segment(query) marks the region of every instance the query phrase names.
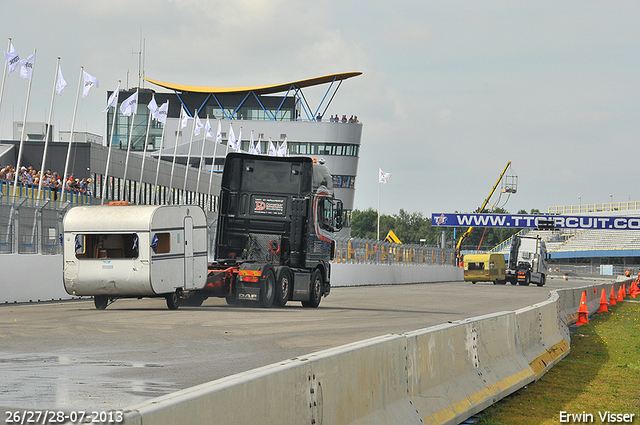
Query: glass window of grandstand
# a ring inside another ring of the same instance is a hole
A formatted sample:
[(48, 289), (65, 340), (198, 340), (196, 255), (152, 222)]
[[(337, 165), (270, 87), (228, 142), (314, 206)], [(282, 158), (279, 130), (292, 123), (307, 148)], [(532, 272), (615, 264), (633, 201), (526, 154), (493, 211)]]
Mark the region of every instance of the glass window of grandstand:
[(358, 156), (358, 145), (340, 144), (310, 143), (306, 142), (289, 142), (288, 145), (290, 154), (303, 155), (319, 155), (342, 156)]
[(349, 188), (353, 189), (355, 186), (355, 176), (348, 176), (334, 175), (333, 178), (334, 188)]
[[(108, 116), (107, 135), (107, 140), (111, 141), (111, 135), (112, 121), (115, 115), (116, 121), (114, 129), (113, 147), (126, 150), (129, 142), (129, 131), (131, 131), (131, 150), (144, 151), (144, 142), (146, 138), (147, 123), (149, 118), (149, 111), (146, 105), (138, 105), (137, 113), (125, 117), (117, 107), (116, 114), (110, 111)], [(148, 150), (153, 150), (158, 149), (162, 134), (163, 124), (153, 119), (149, 129), (149, 141)], [(131, 124), (132, 118), (134, 120), (132, 129)]]
[(138, 238), (137, 234), (77, 234), (75, 240), (75, 251), (77, 259), (132, 259), (139, 257)]

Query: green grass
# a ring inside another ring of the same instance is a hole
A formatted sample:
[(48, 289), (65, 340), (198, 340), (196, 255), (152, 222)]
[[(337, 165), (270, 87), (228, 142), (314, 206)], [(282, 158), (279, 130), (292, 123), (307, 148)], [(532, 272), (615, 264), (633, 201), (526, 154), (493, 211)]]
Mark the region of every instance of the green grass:
[(599, 412), (636, 414), (632, 423), (640, 424), (640, 302), (622, 301), (610, 308), (608, 313), (601, 313), (590, 317), (590, 323), (577, 328), (571, 337), (571, 351), (565, 358), (538, 381), (525, 387), (490, 407), (480, 414), (477, 423), (487, 425), (537, 424), (559, 424), (561, 410), (573, 414), (593, 414), (593, 423), (601, 423)]

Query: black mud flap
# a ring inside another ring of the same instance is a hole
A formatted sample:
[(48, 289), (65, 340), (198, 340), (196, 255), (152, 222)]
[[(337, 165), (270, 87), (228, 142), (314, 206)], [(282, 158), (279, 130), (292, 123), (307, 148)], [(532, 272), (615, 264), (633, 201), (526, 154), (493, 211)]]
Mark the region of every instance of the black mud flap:
[(244, 286), (240, 287), (240, 285), (237, 289), (237, 293), (236, 297), (238, 300), (249, 301), (259, 301), (260, 295), (260, 288), (250, 287)]

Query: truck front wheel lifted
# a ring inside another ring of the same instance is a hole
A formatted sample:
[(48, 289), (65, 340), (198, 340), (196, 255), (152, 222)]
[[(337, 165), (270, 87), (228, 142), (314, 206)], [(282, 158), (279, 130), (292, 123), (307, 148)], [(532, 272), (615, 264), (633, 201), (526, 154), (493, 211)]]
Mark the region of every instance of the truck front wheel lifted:
[(302, 301), (302, 305), (305, 307), (317, 308), (320, 303), (322, 296), (324, 292), (324, 285), (321, 271), (316, 268), (312, 274), (310, 285), (310, 297), (309, 301)]

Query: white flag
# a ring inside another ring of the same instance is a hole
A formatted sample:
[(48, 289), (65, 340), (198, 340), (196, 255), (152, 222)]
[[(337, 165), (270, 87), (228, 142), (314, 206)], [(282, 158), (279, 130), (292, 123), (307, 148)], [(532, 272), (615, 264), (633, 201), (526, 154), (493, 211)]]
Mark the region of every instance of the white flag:
[(107, 104), (105, 108), (102, 112), (104, 113), (108, 111), (110, 107), (117, 107), (118, 98), (120, 89), (120, 83), (119, 83), (117, 88), (116, 89), (110, 96), (108, 100)]
[(196, 118), (194, 133), (195, 135), (199, 135), (201, 131), (202, 128), (204, 128), (204, 126), (199, 118), (199, 117), (197, 114), (195, 120)]
[(31, 80), (35, 59), (35, 53), (34, 53), (27, 58), (20, 61), (21, 67), (20, 76), (21, 78)]
[(379, 183), (383, 183), (384, 184), (388, 183), (391, 173), (386, 173), (381, 170), (381, 168), (379, 168)]
[(192, 119), (192, 118), (188, 116), (184, 116), (181, 123), (181, 129), (183, 129), (187, 126), (188, 120)]
[(287, 153), (287, 138), (285, 138), (285, 140), (280, 146), (278, 149), (277, 156), (281, 157), (285, 157)]
[(233, 129), (231, 123), (230, 126), (228, 140), (228, 147), (230, 147), (237, 151), (238, 149), (236, 143), (237, 143)]
[(222, 144), (222, 140), (221, 125), (221, 120), (219, 120), (217, 129), (216, 138), (216, 142)]
[(277, 156), (277, 151), (270, 138), (269, 142), (268, 151), (268, 156)]
[(236, 152), (242, 152), (241, 146), (242, 136), (242, 128), (241, 126), (237, 141), (236, 146)]
[(10, 45), (9, 51), (4, 53), (7, 64), (9, 68), (9, 73), (11, 73), (17, 70), (17, 69), (20, 64), (20, 58), (12, 44), (11, 42)]
[(84, 84), (83, 93), (83, 97), (86, 97), (89, 93), (90, 89), (94, 86), (99, 87), (99, 83), (96, 77), (94, 77), (89, 74), (85, 71), (83, 71)]
[(61, 69), (61, 67), (58, 67), (58, 76), (56, 86), (56, 92), (58, 95), (62, 95), (64, 89), (67, 85), (67, 83), (63, 76)]
[(158, 119), (156, 117), (156, 114), (158, 110), (158, 106), (155, 100), (155, 98), (153, 95), (152, 98), (148, 105), (148, 108), (150, 112), (154, 119)]
[(208, 137), (215, 139), (216, 137), (211, 128), (209, 119), (208, 116), (206, 121), (205, 128), (205, 138)]
[(168, 114), (169, 101), (168, 100), (160, 106), (156, 111), (154, 118), (158, 121), (164, 124), (166, 124), (166, 122)]
[(253, 130), (252, 130), (250, 134), (249, 149), (249, 154), (259, 154), (255, 146)]
[(136, 112), (137, 112), (138, 95), (138, 91), (136, 91), (124, 101), (122, 103), (120, 107), (121, 113), (125, 116), (129, 116)]
[(258, 155), (262, 155), (261, 148), (261, 144), (262, 138), (261, 140), (262, 135), (260, 132), (258, 140), (256, 143), (255, 148), (256, 152)]

